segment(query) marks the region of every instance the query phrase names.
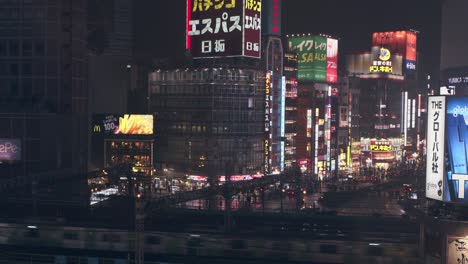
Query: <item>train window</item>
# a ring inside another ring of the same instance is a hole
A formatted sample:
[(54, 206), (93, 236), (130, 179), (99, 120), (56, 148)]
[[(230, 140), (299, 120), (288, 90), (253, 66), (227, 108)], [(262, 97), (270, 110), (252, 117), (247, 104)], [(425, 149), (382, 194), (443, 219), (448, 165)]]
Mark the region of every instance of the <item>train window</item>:
[(39, 233), (37, 229), (29, 229), (25, 232), (24, 236), (30, 238), (37, 238), (39, 237)]
[(120, 242), (120, 236), (117, 234), (103, 234), (102, 239), (103, 241), (108, 242)]
[(146, 242), (147, 244), (151, 244), (156, 245), (161, 243), (161, 240), (159, 236), (147, 236), (146, 238)]
[(192, 247), (197, 247), (201, 246), (201, 241), (202, 243), (200, 235), (190, 235), (187, 241), (187, 246)]
[(244, 240), (236, 239), (232, 240), (231, 241), (231, 248), (234, 249), (244, 249), (246, 248), (246, 244)]
[(372, 256), (382, 256), (384, 252), (384, 248), (383, 247), (375, 246), (369, 246), (367, 250), (367, 255)]
[(335, 254), (337, 251), (337, 246), (335, 245), (320, 245), (320, 252), (322, 253), (331, 254)]
[(78, 234), (73, 232), (66, 232), (63, 234), (63, 238), (67, 240), (78, 240), (79, 238)]

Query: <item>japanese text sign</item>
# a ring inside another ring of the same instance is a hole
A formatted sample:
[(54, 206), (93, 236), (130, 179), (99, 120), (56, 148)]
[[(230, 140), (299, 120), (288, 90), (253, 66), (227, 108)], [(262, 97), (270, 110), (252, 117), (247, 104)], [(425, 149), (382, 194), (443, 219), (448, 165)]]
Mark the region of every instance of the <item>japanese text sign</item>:
[(259, 58), (261, 50), (261, 1), (259, 0), (187, 0), (186, 33), (186, 48), (190, 50), (194, 58), (228, 57), (243, 56)]

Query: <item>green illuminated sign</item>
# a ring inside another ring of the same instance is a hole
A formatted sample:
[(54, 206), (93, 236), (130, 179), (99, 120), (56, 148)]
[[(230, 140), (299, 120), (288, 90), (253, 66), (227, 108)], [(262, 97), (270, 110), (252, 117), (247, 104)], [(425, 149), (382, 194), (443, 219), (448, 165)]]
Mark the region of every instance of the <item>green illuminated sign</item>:
[(327, 82), (327, 38), (319, 36), (298, 36), (288, 38), (289, 50), (298, 54), (298, 77), (299, 81), (310, 81)]

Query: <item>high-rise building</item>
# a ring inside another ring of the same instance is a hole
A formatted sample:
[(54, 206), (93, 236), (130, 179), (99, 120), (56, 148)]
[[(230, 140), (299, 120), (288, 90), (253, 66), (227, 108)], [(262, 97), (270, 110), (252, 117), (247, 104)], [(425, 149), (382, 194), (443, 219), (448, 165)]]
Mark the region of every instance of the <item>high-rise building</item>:
[(214, 68), (210, 67), (173, 70), (157, 70), (149, 74), (150, 111), (155, 114), (155, 149), (156, 153), (155, 162), (158, 171), (166, 171), (176, 176), (183, 176), (190, 174), (207, 176), (224, 175), (226, 162), (230, 162), (236, 169), (235, 173), (248, 174), (262, 173), (265, 100), (265, 75), (263, 71), (245, 68)]
[(0, 174), (4, 175), (0, 181), (1, 190), (8, 189), (4, 194), (14, 192), (25, 197), (41, 192), (42, 188), (48, 189), (47, 193), (56, 200), (69, 200), (74, 195), (86, 194), (77, 180), (86, 180), (85, 174), (87, 170), (87, 116), (88, 108), (86, 39), (87, 31), (86, 19), (87, 13), (87, 0), (36, 1), (26, 0), (24, 1), (2, 1), (0, 15), (2, 22), (0, 29), (0, 92), (3, 98), (0, 103), (0, 123), (2, 127), (0, 134), (3, 144), (11, 146), (11, 152), (1, 156)]
[(90, 98), (89, 109), (90, 113), (122, 113), (127, 112), (127, 95), (131, 89), (132, 72), (136, 71), (132, 69), (133, 39), (133, 7), (134, 1), (130, 0), (115, 0), (93, 1), (88, 0), (90, 5), (90, 13), (88, 25), (90, 33), (89, 41), (89, 66), (88, 70), (89, 80), (89, 90)]
[(261, 14), (262, 6), (260, 1), (247, 3), (235, 1), (203, 6), (201, 2), (188, 0), (186, 12), (186, 54), (194, 60), (189, 67), (159, 69), (150, 73), (148, 89), (149, 109), (155, 119), (155, 163), (157, 171), (160, 175), (181, 176), (199, 175), (206, 176), (212, 181), (227, 173), (246, 174), (264, 173), (263, 161), (266, 155), (264, 147), (265, 123), (265, 93), (268, 81), (264, 70), (259, 70), (262, 52), (261, 31)]
[[(441, 45), (441, 66), (440, 64), (441, 76), (440, 81), (441, 87), (435, 87), (435, 94), (458, 95), (468, 95), (468, 65), (467, 61), (468, 57), (468, 53), (466, 50), (466, 46), (468, 43), (468, 37), (464, 34), (459, 33), (464, 31), (464, 25), (466, 24), (467, 18), (464, 14), (464, 10), (468, 9), (468, 4), (466, 1), (456, 0), (447, 0), (442, 2)], [(428, 83), (431, 81), (429, 78)]]
[(262, 60), (265, 67), (266, 74), (268, 81), (269, 90), (268, 109), (270, 118), (269, 123), (265, 128), (265, 143), (269, 149), (268, 154), (265, 158), (265, 173), (278, 173), (284, 170), (285, 166), (285, 116), (286, 86), (283, 73), (283, 57), (284, 50), (281, 35), (281, 0), (267, 0), (263, 2), (262, 11), (262, 39), (264, 48)]
[(285, 167), (288, 168), (295, 164), (299, 166), (301, 165), (296, 163), (297, 160), (296, 149), (297, 121), (297, 112), (298, 108), (297, 104), (298, 100), (298, 93), (297, 88), (298, 84), (297, 77), (297, 54), (288, 52), (284, 54), (283, 67), (283, 71), (285, 78), (286, 95), (285, 98), (285, 140), (284, 138), (285, 146), (284, 150), (285, 160)]
[(347, 59), (347, 71), (352, 78), (353, 82), (359, 86), (360, 94), (360, 102), (370, 102), (359, 104), (360, 128), (361, 167), (377, 167), (386, 169), (401, 162), (405, 163), (409, 160), (414, 160), (418, 155), (421, 136), (421, 116), (422, 100), (419, 93), (418, 84), (421, 70), (419, 66), (417, 47), (417, 32), (413, 30), (404, 30), (400, 31), (378, 32), (372, 34), (372, 46), (370, 52), (350, 55)]
[(297, 77), (298, 81), (297, 96), (296, 139), (295, 137), (297, 163), (303, 171), (315, 178), (323, 179), (337, 175), (337, 144), (336, 135), (337, 131), (338, 89), (338, 39), (325, 35), (298, 34), (288, 36), (288, 51), (297, 53)]

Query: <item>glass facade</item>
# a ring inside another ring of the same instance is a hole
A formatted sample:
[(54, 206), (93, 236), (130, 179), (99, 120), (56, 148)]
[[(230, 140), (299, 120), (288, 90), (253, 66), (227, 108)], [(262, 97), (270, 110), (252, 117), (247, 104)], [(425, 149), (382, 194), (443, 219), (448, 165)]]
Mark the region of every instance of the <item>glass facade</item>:
[(150, 73), (149, 80), (150, 111), (155, 114), (156, 155), (155, 159), (156, 167), (173, 169), (178, 172), (183, 173), (207, 175), (213, 173), (224, 175), (226, 162), (231, 161), (237, 173), (251, 173), (262, 172), (263, 152), (265, 93), (265, 77), (263, 72), (249, 69), (201, 68), (201, 69), (158, 71)]
[(296, 161), (296, 147), (297, 123), (297, 87), (298, 83), (297, 78), (297, 55), (294, 53), (285, 53), (283, 62), (284, 68), (283, 72), (285, 77), (286, 87), (286, 97), (285, 120), (285, 167), (291, 167)]
[(85, 176), (87, 157), (87, 115), (86, 42), (86, 14), (87, 0), (56, 0), (44, 1), (22, 0), (0, 0), (0, 109), (1, 137), (21, 139), (22, 144), (22, 158), (20, 163), (12, 165), (1, 164), (0, 170), (4, 176), (0, 181), (0, 187), (27, 186), (33, 181), (33, 175), (66, 169), (72, 169), (68, 175), (80, 173)]

